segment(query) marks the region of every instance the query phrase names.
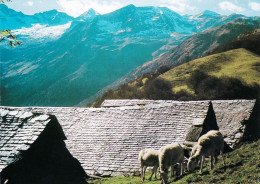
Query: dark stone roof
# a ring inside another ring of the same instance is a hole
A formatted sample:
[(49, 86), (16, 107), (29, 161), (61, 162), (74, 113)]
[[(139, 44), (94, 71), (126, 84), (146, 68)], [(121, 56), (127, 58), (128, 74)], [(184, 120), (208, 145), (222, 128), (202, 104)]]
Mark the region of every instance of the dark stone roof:
[[(223, 135), (225, 140), (231, 148), (237, 145), (243, 137), (247, 122), (250, 118), (253, 110), (257, 100), (234, 99), (236, 100), (215, 100), (211, 101), (213, 106), (213, 109), (215, 113), (218, 126), (220, 131)], [(134, 99), (136, 100), (125, 99), (115, 100), (106, 100), (102, 103), (101, 107), (112, 107), (135, 106), (143, 106), (149, 104), (163, 104), (168, 101), (162, 100), (142, 100)], [(195, 118), (193, 125), (194, 125), (190, 131), (191, 132), (189, 135), (195, 134), (199, 134), (201, 130), (195, 126), (201, 124), (202, 121), (198, 119), (197, 123)], [(192, 139), (194, 138), (189, 138)]]
[(73, 156), (78, 159), (85, 171), (89, 174), (114, 175), (132, 172), (139, 169), (139, 164), (137, 159), (140, 149), (147, 148), (159, 149), (161, 146), (175, 142), (184, 143), (186, 135), (192, 126), (198, 127), (205, 125), (211, 103), (216, 115), (217, 123), (221, 132), (225, 130), (223, 134), (227, 133), (225, 140), (231, 145), (239, 142), (240, 137), (244, 132), (244, 122), (249, 119), (256, 100), (208, 101), (189, 101), (185, 102), (181, 101), (159, 100), (112, 100), (104, 102), (102, 108), (86, 108), (42, 107), (4, 107), (8, 110), (25, 111), (29, 112), (50, 114), (56, 116), (63, 129), (67, 137), (66, 144), (68, 149)]
[(222, 133), (226, 142), (233, 148), (241, 140), (244, 135), (245, 127), (246, 129), (247, 122), (250, 118), (252, 114), (252, 112), (256, 103), (256, 100), (215, 100), (213, 101), (212, 101), (214, 112), (215, 110), (216, 117), (220, 132)]
[(183, 102), (173, 101), (162, 101), (159, 103), (147, 103), (146, 105), (122, 107), (100, 108), (67, 108), (45, 107), (34, 107), (22, 108), (25, 110), (37, 113), (45, 113), (55, 115), (60, 123), (67, 138), (65, 142), (68, 149), (73, 156), (78, 159), (87, 174), (116, 175), (133, 172), (139, 170), (138, 155), (139, 151), (144, 148), (149, 148), (158, 149), (163, 146), (175, 142), (185, 143), (185, 137), (189, 129), (193, 123), (198, 124), (202, 124), (207, 116), (210, 101)]
[(19, 110), (8, 110), (0, 107), (0, 172), (6, 167), (13, 162), (17, 161), (21, 158), (22, 152), (27, 151), (36, 140), (46, 127), (48, 123), (49, 123), (54, 119), (50, 115), (40, 114), (36, 114), (31, 112), (27, 112)]

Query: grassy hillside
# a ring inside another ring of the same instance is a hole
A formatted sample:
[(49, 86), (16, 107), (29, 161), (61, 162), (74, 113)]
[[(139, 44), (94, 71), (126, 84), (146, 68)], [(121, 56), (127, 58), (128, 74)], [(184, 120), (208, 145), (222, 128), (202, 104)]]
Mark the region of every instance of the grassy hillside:
[[(137, 78), (138, 78), (144, 74), (153, 72), (161, 67), (166, 66), (174, 67), (198, 58), (204, 56), (208, 52), (217, 47), (221, 47), (225, 44), (235, 39), (239, 36), (246, 33), (251, 32), (260, 28), (260, 19), (251, 20), (253, 19), (235, 18), (234, 20), (223, 25), (212, 29), (208, 29), (200, 33), (192, 35), (192, 36), (185, 40), (176, 47), (173, 48), (164, 53), (152, 60), (140, 66), (123, 76), (118, 80), (107, 86), (90, 98), (86, 99), (83, 103), (91, 102), (96, 99), (100, 96), (104, 94), (108, 89), (116, 89), (121, 85)], [(250, 44), (254, 42), (252, 42), (248, 45), (251, 47), (246, 47), (246, 49), (256, 50), (259, 44)], [(246, 43), (243, 41), (251, 38), (255, 39), (255, 36), (251, 37), (245, 36), (242, 43)], [(240, 44), (236, 44), (236, 48), (229, 47), (226, 49), (233, 49), (240, 48)], [(237, 16), (236, 14), (232, 16)]]
[(235, 49), (229, 51), (197, 59), (174, 68), (167, 72), (159, 76), (159, 78), (165, 79), (171, 82), (174, 87), (172, 90), (176, 92), (182, 89), (190, 93), (194, 93), (194, 91), (188, 87), (188, 80), (192, 72), (198, 69), (210, 75), (218, 77), (224, 76), (236, 78), (241, 79), (247, 83), (247, 84), (251, 84), (256, 83), (260, 86), (260, 57), (256, 55), (251, 52), (244, 49)]
[[(170, 179), (170, 183), (182, 184), (191, 183), (227, 183), (231, 184), (236, 183), (244, 183), (249, 184), (256, 183), (260, 183), (260, 140), (257, 141), (248, 143), (248, 142), (242, 144), (240, 147), (229, 153), (224, 154), (225, 158), (226, 165), (223, 166), (219, 155), (219, 161), (213, 170), (210, 170), (210, 161), (206, 160), (204, 164), (203, 173), (199, 173), (198, 168), (194, 173), (190, 174), (186, 172), (183, 177), (175, 177)], [(100, 184), (98, 183), (107, 184), (135, 184), (142, 183), (140, 177), (138, 172), (138, 174), (127, 176), (107, 178), (102, 179), (98, 180), (90, 180), (89, 183)], [(159, 179), (155, 180), (154, 177), (151, 183), (148, 179), (151, 173), (152, 172), (146, 172), (146, 179), (144, 183), (157, 184), (160, 182)]]
[[(98, 106), (102, 103), (104, 99), (122, 99), (126, 98), (131, 99), (160, 99), (187, 100), (210, 99), (223, 99), (246, 98), (256, 98), (259, 91), (260, 83), (260, 56), (257, 55), (245, 49), (240, 48), (200, 58), (171, 69), (168, 67), (163, 67), (153, 72), (145, 74), (141, 77), (121, 86), (117, 89), (108, 91), (92, 105), (94, 106)], [(201, 75), (196, 76), (196, 71), (199, 70)], [(202, 83), (198, 85), (194, 85), (197, 81)], [(203, 74), (204, 80), (203, 82), (201, 78)], [(190, 84), (192, 80), (194, 84)], [(239, 91), (241, 94), (237, 95)]]
[(159, 57), (139, 67), (133, 72), (135, 76), (139, 76), (142, 74), (153, 71), (158, 68), (162, 66), (178, 66), (181, 64), (185, 63), (203, 56), (208, 52), (217, 47), (220, 47), (229, 42), (235, 39), (240, 35), (250, 32), (260, 28), (260, 24), (259, 20), (249, 20), (242, 18), (238, 18), (221, 26), (211, 29), (206, 30), (200, 33), (196, 34), (185, 40), (180, 44), (176, 47), (163, 54)]

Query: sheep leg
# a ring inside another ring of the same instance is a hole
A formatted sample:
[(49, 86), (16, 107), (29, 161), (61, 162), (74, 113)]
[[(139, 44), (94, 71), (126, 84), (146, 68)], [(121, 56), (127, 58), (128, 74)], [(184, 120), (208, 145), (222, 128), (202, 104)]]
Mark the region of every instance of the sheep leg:
[(141, 178), (143, 178), (143, 166), (141, 164)]
[(201, 165), (201, 159), (198, 160), (198, 165)]
[(200, 163), (200, 171), (202, 174), (202, 170), (204, 161), (204, 156), (202, 156), (200, 160), (201, 160)]
[(223, 165), (224, 166), (225, 166), (225, 162), (223, 153), (223, 149), (220, 153), (222, 157)]
[(170, 168), (170, 177), (173, 177), (174, 176), (174, 172), (173, 168), (174, 170), (174, 165), (171, 165)]
[(215, 160), (214, 165), (216, 165), (218, 160), (217, 157), (217, 155), (214, 156)]
[(158, 167), (157, 166), (153, 167), (156, 169), (154, 171), (155, 179), (157, 179), (157, 171)]
[(143, 177), (142, 179), (144, 182), (145, 178), (145, 174), (147, 166), (144, 166), (143, 169)]
[(184, 175), (183, 174), (183, 163), (181, 161), (180, 166), (181, 171), (180, 176)]
[(156, 166), (154, 166), (152, 172), (152, 173), (149, 179), (151, 182), (152, 178), (152, 177), (155, 172)]
[(143, 174), (144, 165), (142, 161), (141, 164), (141, 175), (142, 181), (144, 181)]
[(212, 153), (210, 157), (211, 161), (211, 171), (213, 168), (213, 155)]

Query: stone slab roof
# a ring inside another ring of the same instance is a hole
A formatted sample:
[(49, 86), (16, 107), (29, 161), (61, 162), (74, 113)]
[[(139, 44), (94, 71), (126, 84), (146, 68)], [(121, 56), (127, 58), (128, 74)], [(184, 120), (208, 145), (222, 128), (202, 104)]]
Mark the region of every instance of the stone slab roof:
[(74, 157), (78, 159), (85, 170), (87, 174), (116, 175), (120, 175), (125, 172), (126, 173), (133, 172), (139, 169), (138, 154), (141, 149), (148, 148), (158, 149), (162, 146), (175, 142), (184, 143), (186, 134), (193, 123), (198, 123), (198, 119), (202, 121), (206, 118), (210, 101), (185, 102), (169, 101), (165, 101), (162, 103), (156, 104), (150, 103), (141, 106), (102, 108), (42, 108), (38, 107), (24, 108), (24, 110), (31, 111), (37, 113), (45, 113), (55, 115), (60, 123), (67, 138), (66, 143), (68, 149)]
[[(158, 149), (162, 146), (174, 142), (184, 143), (186, 134), (192, 125), (201, 125), (207, 116), (209, 108), (210, 101), (196, 101), (182, 102), (176, 101), (130, 100), (115, 100), (108, 103), (105, 101), (102, 108), (77, 108), (33, 107), (18, 108), (14, 107), (2, 107), (8, 110), (25, 111), (35, 113), (42, 113), (55, 115), (60, 123), (67, 138), (66, 143), (68, 149), (74, 157), (78, 159), (87, 174), (116, 175), (127, 173), (139, 170), (139, 165), (137, 159), (139, 151), (144, 148), (149, 148)], [(230, 101), (212, 101), (218, 124), (221, 132), (226, 135), (225, 129), (232, 128), (227, 132), (226, 141), (228, 136), (232, 140), (232, 135), (237, 142), (236, 137), (240, 137), (236, 133), (238, 125), (243, 134), (243, 123), (249, 118), (255, 102), (255, 100), (234, 100)]]
[(248, 121), (252, 113), (254, 107), (256, 103), (256, 100), (217, 100), (212, 102), (216, 117), (219, 128), (219, 129), (223, 135), (226, 142), (232, 147), (234, 147), (240, 140), (243, 136), (247, 121)]
[(115, 100), (111, 99), (112, 100), (104, 100), (104, 101), (101, 105), (101, 107), (113, 107), (130, 106), (134, 106), (138, 105), (138, 106), (142, 105), (153, 104), (159, 104), (167, 102), (167, 100), (147, 100), (131, 99), (132, 100), (128, 99), (119, 99)]
[(20, 110), (12, 110), (8, 109), (0, 108), (0, 172), (6, 167), (10, 164), (20, 159), (21, 152), (28, 150), (45, 128), (47, 124), (51, 121), (50, 115), (38, 115), (33, 113)]
[[(248, 121), (252, 113), (254, 107), (256, 103), (256, 100), (245, 100), (212, 100), (213, 107), (216, 117), (218, 126), (225, 139), (229, 146), (234, 147), (240, 140), (243, 136), (246, 125), (246, 121)], [(101, 107), (109, 107), (136, 106), (140, 106), (148, 104), (160, 104), (166, 102), (163, 100), (142, 100), (134, 99), (136, 100), (125, 99), (119, 100), (106, 100), (102, 103)], [(195, 121), (193, 125), (202, 123), (200, 121), (196, 122)]]

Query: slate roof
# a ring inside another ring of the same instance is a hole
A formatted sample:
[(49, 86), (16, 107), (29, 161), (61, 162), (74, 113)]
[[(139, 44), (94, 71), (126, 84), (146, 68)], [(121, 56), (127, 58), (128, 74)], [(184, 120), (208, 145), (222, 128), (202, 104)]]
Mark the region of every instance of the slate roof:
[(67, 139), (65, 142), (68, 149), (73, 156), (78, 159), (87, 174), (115, 175), (119, 175), (139, 170), (138, 154), (141, 149), (148, 148), (158, 149), (163, 146), (175, 142), (183, 143), (187, 133), (192, 124), (200, 121), (204, 121), (207, 115), (209, 105), (209, 101), (188, 102), (168, 101), (162, 101), (162, 103), (154, 104), (149, 102), (145, 105), (124, 107), (100, 108), (57, 108), (47, 107), (42, 108), (38, 107), (24, 108), (24, 110), (32, 111), (38, 113), (45, 113), (55, 115), (62, 126)]
[[(229, 146), (234, 147), (240, 140), (244, 135), (245, 126), (251, 115), (257, 100), (249, 100), (239, 99), (237, 100), (215, 100), (211, 101), (213, 105), (213, 109), (215, 113), (219, 129), (223, 135), (225, 140), (229, 145)], [(148, 104), (160, 104), (165, 102), (162, 100), (142, 100), (134, 99), (136, 100), (124, 99), (118, 100), (106, 100), (100, 105), (103, 107), (109, 107), (136, 106)], [(201, 121), (199, 119), (198, 125)], [(194, 126), (196, 123), (194, 121)]]
[[(134, 106), (138, 105), (138, 106), (150, 104), (161, 104), (169, 102), (175, 102), (171, 100), (148, 100), (132, 99), (115, 99), (117, 100), (113, 99), (107, 99), (109, 100), (104, 100), (102, 104), (101, 103), (101, 107), (113, 107), (130, 106)], [(178, 102), (177, 100), (176, 102)]]
[(6, 167), (10, 164), (20, 159), (22, 152), (28, 150), (30, 147), (36, 140), (43, 131), (48, 123), (52, 122), (52, 118), (48, 115), (40, 114), (35, 114), (31, 112), (19, 110), (11, 110), (0, 108), (0, 172)]
[[(137, 160), (139, 151), (144, 148), (148, 148), (159, 149), (160, 147), (173, 142), (185, 142), (185, 136), (192, 125), (201, 125), (207, 116), (209, 108), (210, 101), (179, 101), (161, 100), (157, 101), (151, 100), (115, 100), (111, 101), (105, 101), (102, 108), (85, 108), (43, 107), (29, 107), (23, 108), (5, 107), (5, 109), (20, 111), (29, 111), (27, 112), (50, 114), (55, 115), (60, 123), (67, 138), (66, 143), (68, 149), (73, 156), (78, 159), (87, 174), (115, 175), (139, 170), (139, 165)], [(242, 122), (250, 117), (250, 113), (255, 102), (254, 100), (235, 100), (231, 101), (212, 101), (213, 108), (216, 113), (217, 120), (221, 131), (225, 130), (224, 122), (234, 122), (231, 124), (243, 124)], [(227, 134), (234, 137), (239, 136), (232, 131)]]
[(256, 103), (256, 100), (214, 100), (212, 102), (219, 128), (219, 129), (223, 135), (226, 142), (232, 147), (234, 147), (239, 141), (243, 136), (247, 121), (248, 121), (251, 116), (253, 110)]

